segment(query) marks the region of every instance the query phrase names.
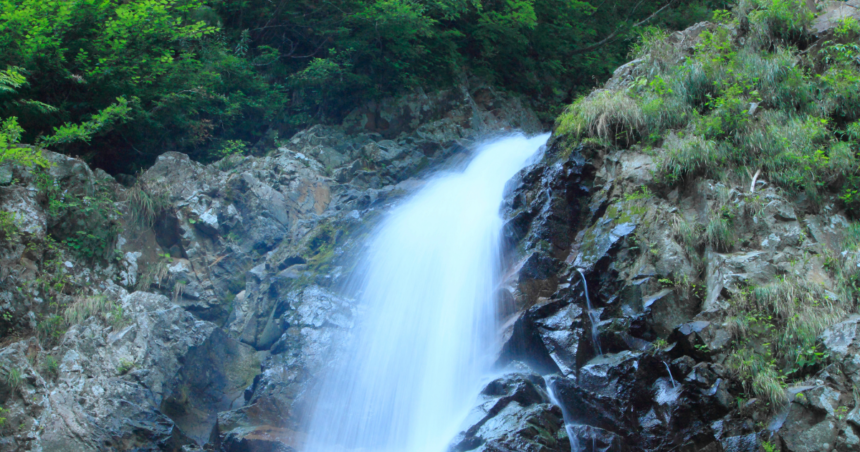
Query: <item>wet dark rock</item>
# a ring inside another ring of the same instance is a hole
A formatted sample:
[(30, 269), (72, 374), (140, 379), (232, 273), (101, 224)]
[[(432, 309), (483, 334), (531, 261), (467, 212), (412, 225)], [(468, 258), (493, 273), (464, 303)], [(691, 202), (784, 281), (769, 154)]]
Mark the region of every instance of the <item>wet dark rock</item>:
[(835, 446), (838, 433), (836, 419), (826, 417), (826, 413), (822, 413), (815, 410), (810, 410), (796, 404), (792, 404), (788, 416), (779, 432), (785, 449), (792, 452), (806, 452), (830, 450)]
[(575, 425), (570, 428), (569, 433), (576, 437), (576, 441), (578, 442), (580, 451), (589, 452), (628, 452), (630, 449), (619, 435), (613, 433), (596, 427), (585, 425)]
[(462, 452), (469, 451), (492, 452), (521, 451), (534, 452), (566, 452), (571, 449), (564, 428), (564, 423), (560, 409), (550, 403), (543, 378), (535, 374), (511, 373), (489, 383), (482, 392), (478, 404), (469, 415), (465, 423), (466, 427), (451, 444), (450, 451)]

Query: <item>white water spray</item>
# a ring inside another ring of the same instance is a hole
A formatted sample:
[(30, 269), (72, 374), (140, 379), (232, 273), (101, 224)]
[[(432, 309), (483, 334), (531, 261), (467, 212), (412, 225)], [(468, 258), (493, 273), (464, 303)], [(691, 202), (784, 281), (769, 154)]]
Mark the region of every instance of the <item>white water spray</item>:
[(305, 452), (359, 451), (366, 452), (443, 452), (457, 432), (480, 390), (481, 376), (490, 369), (497, 324), (493, 295), (499, 276), (502, 221), (499, 214), (505, 184), (548, 139), (548, 133), (531, 139), (518, 135), (490, 142), (480, 147), (476, 156), (463, 172), (443, 174), (430, 181), (415, 195), (392, 212), (372, 239), (359, 279), (358, 297), (366, 307), (367, 317), (360, 327), (343, 363), (326, 378), (310, 426)]

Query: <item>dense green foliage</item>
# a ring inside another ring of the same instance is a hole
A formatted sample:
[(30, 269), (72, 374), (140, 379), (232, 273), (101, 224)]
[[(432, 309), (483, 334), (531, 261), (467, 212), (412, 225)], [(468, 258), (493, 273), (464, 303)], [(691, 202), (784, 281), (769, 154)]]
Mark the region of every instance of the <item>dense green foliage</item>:
[(450, 85), (469, 73), (508, 90), (528, 95), (549, 119), (556, 106), (569, 102), (571, 96), (607, 76), (625, 58), (632, 36), (644, 25), (682, 26), (704, 17), (708, 6), (723, 1), (680, 2), (659, 0), (329, 0), (0, 0), (0, 65), (12, 83), (0, 82), (0, 117), (4, 120), (0, 141), (5, 159), (11, 143), (26, 142), (89, 158), (96, 165), (115, 171), (129, 171), (172, 149), (206, 160), (252, 147), (263, 138), (267, 144), (310, 123), (334, 121), (366, 99), (393, 94), (418, 86), (429, 88)]

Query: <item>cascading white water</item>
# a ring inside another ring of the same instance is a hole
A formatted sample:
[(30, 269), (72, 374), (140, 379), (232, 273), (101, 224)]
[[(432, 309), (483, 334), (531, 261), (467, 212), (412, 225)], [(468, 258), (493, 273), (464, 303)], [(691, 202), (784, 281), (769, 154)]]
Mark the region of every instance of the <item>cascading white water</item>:
[(499, 211), (505, 185), (547, 141), (549, 134), (532, 138), (516, 135), (483, 144), (463, 172), (440, 174), (390, 214), (371, 241), (355, 293), (366, 307), (367, 317), (358, 328), (355, 339), (343, 362), (326, 377), (309, 429), (305, 452), (359, 451), (386, 452), (444, 452), (477, 397), (481, 376), (490, 369), (497, 324), (493, 295), (499, 276), (502, 221)]

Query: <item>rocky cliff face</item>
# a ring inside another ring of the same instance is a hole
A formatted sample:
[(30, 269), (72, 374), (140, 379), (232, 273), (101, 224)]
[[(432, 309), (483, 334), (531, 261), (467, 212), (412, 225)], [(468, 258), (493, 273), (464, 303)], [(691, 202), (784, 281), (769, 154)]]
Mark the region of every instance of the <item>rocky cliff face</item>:
[(192, 450), (205, 446), (213, 450), (291, 450), (302, 442), (301, 421), (319, 372), (331, 358), (331, 345), (346, 340), (357, 308), (331, 290), (350, 271), (340, 263), (362, 245), (362, 237), (392, 202), (422, 184), (420, 177), (442, 164), (451, 165), (476, 138), (515, 129), (537, 132), (543, 127), (523, 104), (477, 84), (432, 94), (419, 93), (358, 108), (341, 126), (317, 126), (303, 131), (261, 157), (232, 156), (211, 165), (201, 165), (178, 153), (163, 154), (152, 168), (120, 185), (103, 172), (90, 170), (83, 162), (46, 152), (54, 165), (44, 171), (5, 166), (1, 170), (0, 203), (4, 212), (0, 242), (0, 304), (3, 342), (0, 352), (0, 448), (11, 451)]
[[(746, 182), (690, 177), (680, 184), (667, 184), (657, 169), (662, 150), (628, 149), (576, 142), (556, 133), (542, 162), (526, 169), (512, 181), (505, 206), (511, 261), (506, 289), (500, 296), (510, 308), (498, 364), (509, 367), (510, 373), (489, 385), (452, 450), (462, 451), (566, 451), (570, 450), (597, 451), (850, 451), (860, 449), (856, 328), (856, 301), (852, 286), (859, 263), (850, 222), (833, 192), (817, 203), (804, 196), (789, 198), (764, 177), (750, 175)], [(666, 39), (682, 56), (693, 49), (702, 31), (717, 27), (712, 24), (701, 24)], [(637, 60), (619, 69), (604, 89), (621, 91), (636, 80)]]

